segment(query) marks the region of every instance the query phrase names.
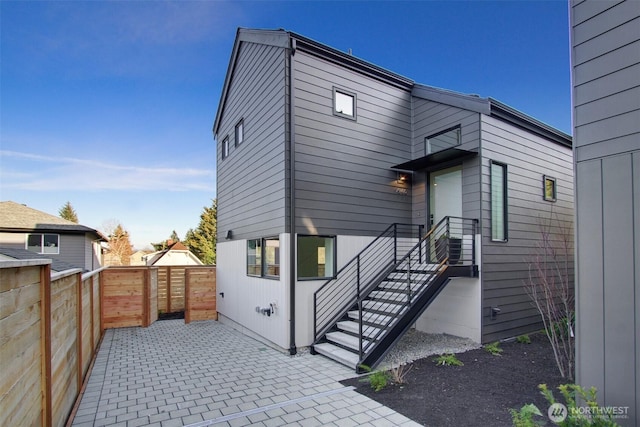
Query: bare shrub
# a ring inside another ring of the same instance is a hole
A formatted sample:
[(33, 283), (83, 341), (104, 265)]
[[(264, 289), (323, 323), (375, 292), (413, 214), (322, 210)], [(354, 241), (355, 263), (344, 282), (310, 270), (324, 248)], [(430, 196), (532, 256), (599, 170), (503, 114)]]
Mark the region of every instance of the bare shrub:
[(406, 384), (406, 375), (410, 372), (413, 367), (413, 364), (404, 364), (398, 361), (392, 364), (390, 371), (391, 377), (393, 382), (397, 384)]
[(552, 346), (556, 363), (562, 377), (574, 381), (574, 361), (575, 357), (574, 328), (575, 321), (573, 277), (572, 273), (573, 263), (573, 245), (571, 224), (561, 220), (552, 212), (548, 220), (541, 219), (539, 225), (539, 240), (528, 261), (529, 267), (529, 276), (524, 285), (526, 291), (541, 316), (547, 336)]

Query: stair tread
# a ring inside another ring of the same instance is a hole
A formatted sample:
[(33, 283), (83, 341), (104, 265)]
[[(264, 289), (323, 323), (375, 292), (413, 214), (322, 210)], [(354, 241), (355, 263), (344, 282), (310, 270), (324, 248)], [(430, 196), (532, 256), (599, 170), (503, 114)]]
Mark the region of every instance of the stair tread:
[[(382, 314), (366, 312), (366, 310), (363, 314), (363, 320), (366, 322), (373, 323), (379, 325), (386, 325), (392, 321), (393, 317), (384, 315)], [(348, 312), (348, 316), (353, 319), (359, 319), (359, 314), (358, 310), (353, 310)]]
[[(330, 341), (352, 349), (358, 352), (360, 343), (358, 337), (344, 333), (344, 332), (337, 331), (335, 332), (330, 332), (326, 334), (326, 338)], [(369, 340), (363, 339), (363, 346), (367, 346), (369, 344)]]
[(344, 349), (330, 343), (323, 343), (319, 344), (316, 344), (313, 346), (315, 351), (342, 364), (351, 368), (356, 369), (358, 364), (359, 360), (358, 354)]
[(369, 310), (386, 313), (393, 314), (397, 313), (401, 310), (403, 306), (399, 304), (391, 302), (387, 302), (371, 300), (367, 300), (363, 302), (363, 307), (365, 310)]
[[(338, 329), (355, 334), (359, 334), (359, 323), (354, 321), (341, 321), (337, 323)], [(373, 326), (367, 325), (363, 325), (363, 335), (366, 337), (371, 337), (376, 335), (380, 332), (380, 328), (377, 328)]]

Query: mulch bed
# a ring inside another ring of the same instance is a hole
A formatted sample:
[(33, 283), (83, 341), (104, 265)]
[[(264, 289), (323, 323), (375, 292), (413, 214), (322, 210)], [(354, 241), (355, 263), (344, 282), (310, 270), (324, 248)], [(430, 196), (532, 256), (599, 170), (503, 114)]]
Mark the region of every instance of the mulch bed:
[[(342, 384), (356, 387), (358, 392), (369, 397), (425, 426), (512, 426), (510, 408), (519, 409), (526, 404), (533, 403), (546, 415), (548, 404), (537, 388), (538, 384), (546, 383), (558, 398), (557, 386), (568, 382), (560, 377), (550, 344), (544, 334), (531, 334), (531, 344), (523, 344), (515, 342), (501, 343), (499, 347), (504, 350), (501, 356), (494, 356), (482, 348), (455, 355), (465, 366), (439, 366), (434, 361), (436, 355), (415, 361), (405, 378), (405, 384), (391, 384), (376, 393), (362, 377), (345, 380)], [(544, 420), (551, 424), (545, 415)]]

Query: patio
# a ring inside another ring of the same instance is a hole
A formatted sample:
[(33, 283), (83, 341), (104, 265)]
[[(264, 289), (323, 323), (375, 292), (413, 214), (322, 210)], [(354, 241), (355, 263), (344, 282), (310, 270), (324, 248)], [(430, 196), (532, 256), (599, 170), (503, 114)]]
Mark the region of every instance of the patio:
[(413, 426), (419, 424), (337, 382), (354, 376), (353, 371), (321, 356), (311, 356), (307, 351), (292, 357), (238, 332), (225, 325), (212, 320), (185, 324), (183, 320), (157, 321), (146, 329), (138, 327), (106, 330), (80, 404), (72, 421), (72, 426), (184, 426), (197, 427), (213, 425), (226, 426), (260, 425), (265, 426), (291, 425), (314, 426), (318, 425), (361, 426)]

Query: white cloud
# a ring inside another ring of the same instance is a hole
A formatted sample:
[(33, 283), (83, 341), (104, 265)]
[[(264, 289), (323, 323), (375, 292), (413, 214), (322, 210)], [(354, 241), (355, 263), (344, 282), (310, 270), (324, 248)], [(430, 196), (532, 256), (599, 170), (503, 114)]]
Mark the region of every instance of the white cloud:
[(49, 157), (35, 154), (12, 151), (0, 150), (0, 159), (2, 163), (1, 179), (3, 189), (43, 191), (53, 191), (132, 190), (195, 191), (215, 192), (215, 170), (204, 169), (165, 167), (156, 167), (108, 163), (100, 161), (70, 157)]

